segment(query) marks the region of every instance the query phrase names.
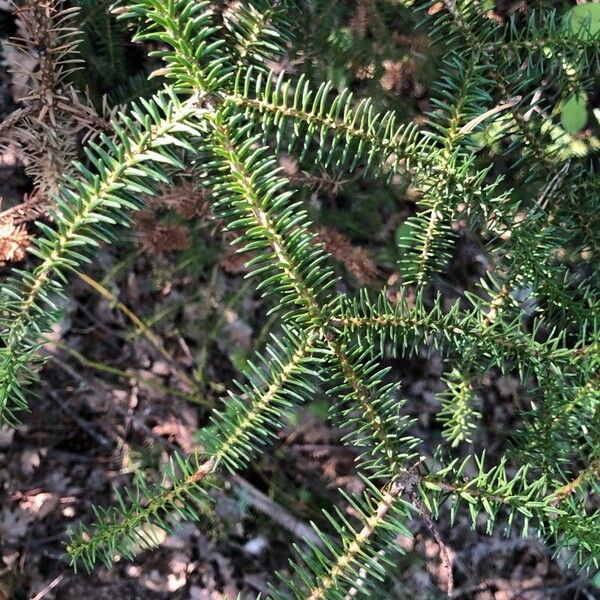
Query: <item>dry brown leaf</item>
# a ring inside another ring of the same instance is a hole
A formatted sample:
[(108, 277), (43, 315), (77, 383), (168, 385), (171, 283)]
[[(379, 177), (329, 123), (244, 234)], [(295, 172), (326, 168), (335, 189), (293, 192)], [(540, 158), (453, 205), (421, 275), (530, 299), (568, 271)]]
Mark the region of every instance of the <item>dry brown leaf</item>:
[(10, 262), (18, 262), (25, 259), (26, 251), (30, 244), (30, 239), (24, 225), (15, 225), (12, 216), (0, 222), (0, 267)]

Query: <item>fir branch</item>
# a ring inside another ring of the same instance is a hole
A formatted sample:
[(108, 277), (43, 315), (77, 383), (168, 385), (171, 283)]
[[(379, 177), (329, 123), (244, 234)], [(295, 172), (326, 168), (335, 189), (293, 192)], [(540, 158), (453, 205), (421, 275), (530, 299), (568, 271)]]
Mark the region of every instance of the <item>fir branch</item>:
[(315, 345), (318, 339), (317, 333), (304, 334), (287, 330), (284, 339), (274, 340), (273, 346), (267, 347), (262, 369), (255, 367), (253, 363), (249, 363), (256, 381), (249, 386), (239, 386), (244, 397), (231, 394), (226, 404), (226, 411), (212, 416), (213, 426), (202, 434), (206, 450), (215, 457), (216, 465), (224, 464), (231, 472), (238, 471), (242, 463), (247, 463), (256, 450), (257, 443), (271, 435), (281, 426), (280, 417), (283, 409), (291, 405), (290, 400), (297, 402), (315, 393), (315, 388), (309, 383), (307, 375), (314, 374), (314, 369), (319, 361), (314, 355)]
[(412, 424), (412, 420), (398, 414), (403, 403), (395, 397), (399, 387), (395, 384), (383, 384), (382, 381), (388, 370), (382, 369), (360, 348), (350, 349), (331, 336), (327, 336), (327, 345), (332, 356), (331, 372), (339, 379), (330, 391), (340, 398), (335, 404), (331, 412), (333, 416), (337, 416), (343, 426), (350, 428), (350, 432), (343, 439), (359, 447), (367, 448), (360, 457), (358, 465), (361, 469), (371, 472), (371, 476), (391, 480), (403, 473), (406, 465), (415, 456), (413, 449), (420, 441), (405, 434)]
[(186, 0), (140, 0), (114, 9), (121, 19), (139, 21), (139, 30), (134, 37), (134, 41), (151, 41), (161, 43), (163, 48), (151, 52), (150, 56), (158, 57), (166, 63), (165, 67), (155, 72), (152, 76), (160, 75), (175, 81), (174, 91), (191, 94), (201, 93), (206, 94), (223, 85), (229, 75), (229, 70), (225, 65), (225, 60), (220, 51), (222, 40), (214, 40), (213, 35), (218, 29), (214, 22), (214, 10), (209, 1), (190, 2)]
[[(476, 455), (459, 462), (457, 458), (437, 471), (433, 471), (422, 476), (418, 488), (422, 502), (437, 519), (441, 505), (448, 498), (451, 502), (451, 518), (454, 522), (459, 507), (463, 505), (467, 508), (474, 526), (481, 514), (486, 516), (486, 531), (491, 532), (501, 509), (506, 510), (506, 518), (507, 528), (511, 528), (516, 516), (523, 518), (522, 535), (527, 535), (530, 519), (537, 519), (539, 523), (547, 523), (561, 512), (549, 502), (548, 494), (549, 482), (543, 477), (530, 481), (529, 473), (530, 467), (525, 464), (510, 477), (507, 468), (507, 460), (504, 456), (498, 465), (485, 469), (485, 454), (480, 457)], [(476, 476), (466, 479), (463, 474), (470, 464), (476, 467)]]
[(267, 2), (263, 0), (253, 0), (253, 2), (235, 3), (224, 9), (223, 14), (224, 25), (228, 35), (227, 42), (230, 61), (235, 63), (235, 68), (238, 72), (250, 65), (261, 68), (267, 61), (272, 61), (285, 52), (285, 45), (287, 41), (287, 33), (292, 30), (289, 13), (293, 10), (293, 6), (285, 0), (277, 0), (273, 2)]
[(281, 340), (266, 350), (265, 356), (260, 357), (262, 368), (249, 364), (256, 381), (248, 385), (239, 385), (242, 395), (230, 395), (224, 412), (214, 414), (212, 427), (203, 436), (205, 458), (195, 455), (184, 458), (175, 455), (167, 474), (169, 484), (150, 487), (142, 484), (135, 489), (118, 496), (119, 507), (111, 509), (96, 509), (97, 524), (90, 526), (83, 525), (72, 534), (68, 549), (74, 567), (80, 560), (88, 571), (98, 558), (109, 565), (120, 555), (131, 558), (139, 544), (152, 545), (154, 541), (146, 535), (155, 526), (170, 532), (174, 527), (166, 518), (172, 511), (187, 519), (197, 519), (196, 509), (198, 505), (209, 500), (204, 489), (200, 487), (201, 482), (222, 465), (233, 473), (248, 463), (260, 444), (267, 440), (281, 425), (282, 412), (293, 402), (301, 401), (315, 392), (305, 376), (311, 372), (310, 361), (317, 335), (304, 336), (288, 329), (285, 345)]
[[(354, 101), (348, 90), (336, 95), (330, 82), (313, 91), (304, 77), (295, 84), (285, 76), (265, 75), (262, 63), (272, 51), (282, 51), (281, 39), (263, 17), (260, 0), (248, 6), (237, 24), (216, 22), (213, 4), (186, 0), (139, 0), (118, 10), (140, 24), (136, 39), (153, 42), (167, 66), (157, 72), (171, 79), (174, 87), (115, 122), (116, 138), (88, 144), (89, 169), (81, 164), (61, 189), (56, 210), (49, 212), (56, 228), (41, 224), (34, 252), (41, 262), (5, 288), (1, 301), (4, 346), (0, 351), (0, 402), (5, 420), (15, 421), (15, 411), (24, 407), (24, 385), (35, 376), (31, 363), (43, 333), (53, 323), (66, 271), (81, 268), (92, 248), (114, 236), (115, 225), (127, 222), (126, 212), (140, 206), (139, 196), (168, 181), (168, 173), (192, 160), (202, 182), (214, 190), (215, 213), (235, 234), (241, 253), (253, 253), (248, 265), (262, 293), (278, 295), (285, 330), (247, 370), (248, 380), (226, 402), (204, 433), (204, 452), (185, 458), (174, 456), (162, 485), (140, 482), (128, 492), (117, 494), (117, 508), (96, 509), (97, 525), (74, 534), (68, 551), (89, 570), (97, 558), (110, 565), (117, 556), (132, 557), (141, 548), (154, 544), (156, 527), (172, 531), (173, 516), (195, 520), (210, 505), (209, 484), (220, 466), (232, 472), (245, 466), (282, 425), (291, 406), (315, 395), (317, 381), (334, 396), (330, 419), (346, 430), (345, 440), (362, 448), (358, 466), (368, 490), (361, 499), (346, 497), (360, 524), (351, 523), (341, 512), (328, 517), (339, 542), (321, 532), (324, 548), (310, 547), (288, 588), (298, 598), (343, 598), (350, 593), (368, 593), (393, 563), (396, 535), (408, 533), (404, 524), (413, 510), (402, 493), (417, 506), (427, 522), (450, 500), (453, 520), (459, 509), (467, 510), (474, 526), (484, 514), (489, 532), (500, 518), (510, 527), (518, 522), (524, 534), (532, 523), (557, 549), (564, 548), (585, 565), (594, 564), (600, 544), (599, 516), (586, 506), (587, 491), (597, 492), (598, 431), (573, 420), (578, 409), (598, 421), (596, 397), (588, 393), (597, 375), (599, 299), (579, 260), (556, 259), (558, 251), (580, 252), (596, 239), (579, 223), (596, 209), (597, 196), (581, 207), (567, 191), (572, 182), (582, 183), (585, 167), (555, 155), (545, 164), (539, 122), (503, 128), (505, 110), (520, 114), (525, 101), (538, 88), (542, 62), (534, 47), (543, 30), (529, 28), (525, 37), (534, 66), (521, 81), (505, 75), (522, 40), (482, 19), (476, 3), (450, 0), (433, 25), (433, 35), (462, 50), (447, 55), (435, 110), (421, 132), (412, 124), (400, 125), (394, 113), (377, 114), (371, 100)], [(396, 303), (384, 292), (373, 300), (364, 290), (357, 299), (338, 298), (334, 291), (337, 281), (303, 207), (293, 197), (268, 145), (272, 142), (306, 157), (310, 151), (319, 163), (391, 176), (401, 170), (412, 171), (413, 181), (423, 194), (407, 248), (417, 266), (405, 268), (406, 280), (420, 284), (414, 301), (408, 301), (406, 286)], [(378, 361), (390, 350), (409, 354), (434, 347), (451, 360), (448, 395), (439, 417), (446, 423), (445, 436), (454, 443), (470, 438), (475, 409), (471, 379), (492, 367), (536, 376), (537, 388), (531, 384), (532, 410), (524, 415), (534, 448), (520, 447), (524, 454), (543, 451), (546, 460), (557, 458), (555, 469), (525, 459), (514, 471), (506, 456), (490, 469), (478, 455), (461, 462), (439, 449), (420, 477), (414, 473), (416, 439), (409, 434), (413, 422), (403, 414), (397, 385)], [(488, 236), (495, 273), (477, 289), (445, 307), (440, 296), (426, 302), (423, 284), (442, 267), (451, 247), (449, 226), (462, 213)], [(498, 140), (513, 142), (510, 151), (532, 163), (530, 182), (542, 187), (534, 202), (521, 204), (517, 192), (509, 192), (481, 157), (496, 152), (480, 135), (489, 118), (500, 119)], [(553, 304), (547, 310), (536, 306), (527, 322), (514, 292), (526, 286), (532, 298), (549, 298)], [(573, 459), (586, 458), (580, 473), (566, 476), (560, 466)], [(505, 56), (498, 70), (505, 89), (490, 82), (493, 56)], [(487, 53), (487, 48), (507, 40), (517, 43), (510, 52)], [(588, 68), (594, 62), (594, 50), (574, 63)], [(534, 153), (517, 145), (530, 138), (537, 143)], [(241, 50), (231, 46), (232, 37), (244, 38)], [(260, 68), (245, 67), (247, 57), (259, 61)], [(589, 51), (574, 43), (573, 56)], [(475, 476), (466, 477), (474, 459)], [(464, 39), (473, 54), (464, 53)]]
[[(406, 221), (402, 230), (407, 233), (399, 237), (398, 244), (402, 254), (399, 265), (405, 283), (420, 286), (427, 282), (431, 276), (442, 269), (449, 256), (455, 236), (451, 226), (459, 203), (470, 202), (465, 196), (471, 190), (465, 190), (463, 184), (471, 167), (468, 149), (468, 134), (472, 133), (472, 123), (481, 118), (482, 108), (490, 98), (485, 90), (486, 78), (477, 53), (466, 60), (455, 52), (445, 58), (445, 70), (452, 74), (443, 78), (432, 101), (437, 110), (430, 115), (427, 124), (433, 131), (432, 138), (441, 149), (434, 155), (438, 168), (430, 175), (416, 178), (415, 189), (422, 191), (417, 214)], [(463, 174), (458, 178), (452, 175), (458, 172)]]
[[(220, 158), (215, 163), (209, 164), (208, 171), (216, 170), (224, 175), (207, 176), (218, 197), (217, 214), (245, 232), (236, 241), (244, 244), (240, 252), (264, 250), (249, 263), (250, 267), (260, 266), (260, 273), (267, 276), (269, 288), (277, 291), (285, 304), (298, 303), (302, 311), (291, 310), (287, 315), (303, 326), (308, 325), (321, 331), (329, 354), (334, 358), (343, 380), (349, 382), (352, 391), (346, 399), (357, 399), (363, 410), (364, 425), (376, 438), (375, 446), (368, 451), (375, 457), (382, 451), (386, 460), (374, 459), (372, 466), (375, 470), (383, 470), (390, 476), (397, 474), (400, 462), (410, 455), (399, 449), (412, 443), (404, 439), (399, 447), (391, 442), (398, 436), (390, 430), (400, 424), (390, 411), (393, 400), (388, 389), (374, 390), (380, 379), (380, 370), (359, 361), (354, 365), (350, 353), (341, 346), (334, 333), (327, 328), (331, 302), (328, 290), (334, 281), (330, 270), (326, 268), (314, 269), (326, 257), (308, 234), (297, 231), (297, 227), (305, 218), (291, 203), (286, 206), (289, 194), (274, 195), (283, 182), (273, 179), (273, 162), (259, 160), (263, 150), (256, 146), (254, 138), (243, 141), (245, 132), (241, 127), (235, 139), (231, 138), (232, 125), (226, 124), (216, 116), (214, 123), (216, 134), (215, 143), (209, 144), (209, 150)], [(342, 411), (348, 426), (355, 424), (351, 414)], [(310, 226), (306, 223), (304, 231)]]
[[(176, 135), (193, 131), (188, 123), (194, 112), (196, 97), (182, 104), (171, 92), (167, 91), (144, 105), (145, 110), (134, 108), (131, 117), (122, 116), (120, 124), (114, 124), (121, 146), (105, 137), (104, 144), (110, 153), (99, 147), (88, 155), (98, 168), (99, 174), (94, 176), (83, 164), (75, 165), (81, 179), (68, 178), (71, 189), (63, 188), (52, 215), (56, 226), (55, 230), (40, 224), (46, 237), (36, 238), (32, 250), (42, 261), (31, 273), (21, 273), (22, 280), (10, 280), (3, 290), (5, 302), (5, 313), (2, 318), (4, 346), (0, 350), (0, 419), (10, 423), (16, 422), (16, 413), (26, 408), (22, 380), (29, 381), (34, 376), (27, 365), (38, 348), (37, 337), (40, 331), (47, 330), (54, 318), (56, 297), (61, 295), (61, 280), (66, 267), (73, 268), (88, 260), (82, 251), (89, 251), (105, 238), (104, 225), (115, 223), (114, 218), (123, 219), (119, 214), (126, 208), (136, 208), (138, 204), (132, 192), (136, 190), (151, 191), (152, 182), (164, 182), (165, 177), (157, 166), (156, 159), (166, 160), (166, 156), (155, 154), (153, 149), (172, 142)], [(172, 154), (170, 161), (178, 162)]]
[(397, 302), (391, 303), (383, 291), (374, 302), (364, 290), (359, 298), (345, 302), (341, 311), (332, 318), (332, 323), (343, 330), (346, 335), (360, 335), (369, 344), (378, 344), (383, 347), (384, 341), (390, 341), (394, 348), (412, 351), (425, 342), (436, 348), (452, 352), (456, 356), (461, 356), (468, 347), (486, 366), (502, 366), (507, 356), (514, 360), (523, 373), (546, 364), (559, 374), (571, 362), (578, 363), (577, 351), (564, 348), (561, 343), (563, 334), (558, 333), (544, 343), (537, 342), (534, 334), (526, 334), (521, 331), (520, 321), (510, 322), (503, 321), (487, 326), (479, 319), (479, 309), (469, 312), (462, 311), (460, 301), (455, 302), (449, 311), (443, 312), (439, 297), (432, 307), (425, 307), (422, 294), (418, 295), (413, 306), (409, 306), (405, 297), (400, 297)]
[(327, 290), (333, 283), (332, 274), (329, 268), (314, 269), (325, 257), (321, 245), (314, 243), (314, 237), (306, 232), (309, 226), (305, 212), (297, 210), (299, 205), (288, 202), (291, 192), (276, 193), (284, 184), (284, 180), (279, 177), (272, 158), (264, 158), (265, 150), (256, 145), (256, 138), (245, 139), (245, 130), (237, 126), (239, 119), (228, 122), (218, 114), (213, 121), (214, 131), (214, 140), (209, 146), (209, 150), (216, 158), (215, 162), (209, 165), (208, 182), (216, 192), (216, 214), (230, 223), (230, 229), (244, 228), (246, 234), (236, 238), (236, 243), (245, 245), (239, 249), (240, 253), (259, 250), (264, 250), (248, 263), (252, 274), (272, 273), (259, 287), (277, 292), (285, 301), (281, 306), (297, 304), (303, 312), (298, 314), (298, 319), (308, 319), (313, 326), (320, 327), (324, 324), (322, 305), (328, 298)]
[(472, 442), (471, 438), (477, 427), (481, 414), (476, 410), (477, 396), (473, 388), (470, 375), (455, 367), (443, 380), (448, 388), (438, 396), (441, 401), (442, 406), (438, 416), (439, 421), (443, 424), (443, 437), (451, 442), (452, 447), (456, 447), (462, 442)]
[(373, 590), (373, 581), (384, 577), (386, 568), (392, 564), (388, 548), (393, 548), (396, 554), (402, 553), (395, 540), (398, 535), (411, 536), (403, 522), (411, 518), (412, 507), (400, 497), (406, 490), (406, 483), (397, 481), (380, 490), (371, 484), (362, 498), (345, 497), (358, 519), (358, 524), (354, 525), (338, 510), (335, 515), (325, 514), (336, 531), (339, 541), (315, 529), (321, 540), (325, 551), (310, 543), (309, 551), (299, 551), (300, 558), (291, 565), (298, 577), (299, 582), (285, 580), (286, 589), (276, 590), (273, 595), (274, 599), (287, 600), (291, 598), (310, 600), (343, 600), (350, 591), (366, 595)]
[(345, 164), (350, 171), (354, 169), (364, 160), (363, 168), (372, 168), (375, 174), (385, 173), (389, 177), (401, 168), (409, 169), (413, 161), (429, 164), (426, 140), (420, 136), (415, 127), (398, 125), (394, 113), (376, 114), (370, 100), (364, 100), (354, 107), (352, 95), (347, 89), (330, 101), (331, 84), (324, 84), (315, 91), (311, 89), (309, 81), (303, 75), (293, 87), (283, 72), (276, 78), (272, 72), (265, 76), (260, 72), (256, 78), (250, 69), (244, 77), (237, 75), (234, 89), (223, 96), (223, 101), (244, 110), (246, 118), (252, 118), (266, 136), (275, 129), (278, 142), (283, 143), (287, 135), (287, 151), (292, 153), (295, 148), (301, 148), (300, 161), (304, 158), (313, 136), (318, 139), (317, 160), (326, 167), (332, 163), (339, 165)]
[(206, 492), (200, 485), (215, 469), (216, 460), (213, 456), (200, 463), (197, 456), (184, 459), (175, 454), (171, 459), (167, 471), (168, 484), (149, 486), (144, 482), (139, 483), (134, 489), (128, 489), (124, 495), (116, 493), (119, 508), (103, 509), (95, 508), (95, 515), (101, 524), (97, 529), (81, 524), (77, 530), (73, 532), (67, 546), (67, 550), (71, 558), (71, 565), (76, 571), (80, 561), (89, 572), (98, 560), (109, 566), (122, 557), (132, 559), (139, 550), (156, 546), (156, 538), (152, 526), (156, 525), (166, 531), (174, 531), (174, 526), (165, 518), (168, 512), (179, 514), (181, 518), (198, 520), (198, 510), (209, 501)]
[(378, 528), (382, 526), (385, 519), (402, 489), (399, 484), (393, 484), (388, 491), (384, 492), (382, 497), (374, 508), (360, 531), (356, 531), (353, 539), (342, 554), (335, 559), (331, 565), (328, 572), (320, 575), (317, 579), (314, 586), (307, 594), (307, 600), (319, 600), (326, 597), (327, 591), (336, 585), (336, 581), (345, 577), (349, 566), (352, 562), (357, 560), (357, 556), (364, 553), (364, 547)]
[(576, 477), (553, 492), (553, 502), (559, 504), (569, 496), (575, 493), (575, 491), (588, 481), (592, 479), (598, 480), (600, 473), (600, 459), (596, 459), (579, 472)]

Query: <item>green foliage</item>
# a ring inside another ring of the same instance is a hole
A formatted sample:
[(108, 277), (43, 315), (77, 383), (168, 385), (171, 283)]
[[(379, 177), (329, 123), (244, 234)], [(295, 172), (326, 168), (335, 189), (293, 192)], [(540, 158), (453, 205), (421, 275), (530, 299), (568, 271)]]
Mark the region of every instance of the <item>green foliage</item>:
[(298, 580), (284, 581), (287, 590), (274, 590), (276, 597), (284, 599), (299, 598), (329, 598), (341, 600), (351, 593), (365, 597), (377, 590), (377, 585), (386, 577), (386, 569), (393, 568), (395, 558), (402, 553), (395, 542), (398, 535), (411, 536), (405, 524), (412, 516), (413, 507), (400, 497), (404, 489), (401, 483), (395, 482), (382, 491), (367, 483), (367, 491), (362, 498), (345, 497), (353, 511), (358, 517), (357, 524), (351, 523), (341, 511), (326, 515), (336, 535), (335, 539), (317, 531), (325, 551), (311, 543), (308, 551), (299, 550), (300, 560), (292, 565)]
[(127, 31), (123, 23), (118, 21), (109, 11), (111, 3), (107, 0), (79, 0), (75, 3), (80, 9), (75, 22), (82, 34), (82, 42), (79, 49), (86, 66), (74, 74), (79, 88), (87, 90), (98, 107), (102, 106), (103, 97), (107, 96), (108, 101), (111, 106), (150, 95), (158, 90), (158, 86), (148, 79), (148, 74), (139, 68), (143, 65), (139, 51), (131, 42)]
[[(274, 295), (286, 332), (246, 369), (251, 374), (227, 400), (203, 435), (203, 451), (188, 457), (175, 457), (163, 485), (141, 485), (119, 496), (117, 507), (96, 510), (97, 523), (74, 532), (68, 547), (73, 563), (91, 569), (98, 558), (108, 564), (152, 543), (154, 527), (172, 530), (172, 516), (193, 520), (210, 499), (205, 487), (221, 469), (242, 469), (281, 426), (290, 407), (323, 390), (331, 400), (330, 419), (346, 431), (345, 441), (360, 448), (358, 467), (366, 482), (364, 496), (347, 498), (356, 518), (331, 513), (332, 535), (319, 532), (323, 544), (302, 551), (293, 568), (298, 577), (271, 592), (274, 598), (340, 598), (367, 594), (394, 566), (398, 534), (408, 535), (406, 524), (421, 508), (437, 519), (447, 503), (453, 519), (459, 509), (468, 511), (474, 526), (485, 515), (489, 532), (498, 521), (526, 533), (531, 527), (582, 567), (599, 567), (600, 515), (588, 500), (598, 493), (600, 434), (594, 427), (582, 428), (581, 414), (597, 422), (600, 333), (598, 329), (598, 178), (588, 157), (566, 159), (559, 145), (547, 146), (548, 121), (560, 127), (538, 98), (542, 79), (556, 76), (555, 100), (564, 89), (585, 88), (600, 59), (600, 36), (589, 29), (583, 34), (553, 11), (532, 13), (525, 24), (513, 19), (503, 28), (479, 12), (477, 2), (448, 3), (428, 19), (431, 35), (445, 52), (432, 110), (421, 126), (402, 122), (393, 112), (377, 112), (373, 102), (326, 83), (314, 88), (306, 78), (268, 72), (263, 61), (284, 50), (289, 14), (285, 5), (247, 1), (235, 16), (217, 12), (211, 3), (186, 0), (140, 0), (119, 8), (120, 17), (138, 23), (137, 40), (153, 43), (167, 87), (150, 101), (142, 100), (112, 122), (115, 135), (87, 145), (87, 160), (64, 182), (52, 213), (53, 226), (42, 223), (33, 251), (39, 263), (30, 271), (20, 271), (4, 286), (1, 299), (3, 346), (0, 350), (0, 416), (13, 425), (26, 405), (26, 386), (34, 379), (41, 336), (54, 324), (67, 271), (81, 269), (99, 243), (113, 239), (131, 211), (173, 171), (192, 166), (213, 194), (215, 214), (234, 232), (241, 252), (252, 252), (248, 270), (264, 294)], [(393, 184), (399, 171), (410, 178), (418, 199), (415, 212), (401, 228), (399, 237), (402, 295), (361, 291), (356, 298), (340, 294), (324, 248), (315, 239), (307, 213), (279, 168), (276, 157), (281, 148), (326, 168), (333, 165)], [(524, 418), (527, 439), (514, 438), (517, 450), (492, 467), (466, 447), (476, 429), (477, 407), (472, 381), (495, 368), (535, 382)], [(446, 440), (430, 460), (417, 456), (419, 444), (389, 371), (380, 365), (383, 357), (436, 349), (449, 366), (439, 419)], [(469, 228), (494, 271), (450, 306), (429, 290), (453, 253), (456, 228)], [(568, 62), (578, 73), (576, 80), (563, 69)], [(499, 160), (510, 166), (505, 174), (496, 172)], [(519, 455), (524, 462), (515, 466), (509, 459)]]
[(565, 101), (561, 102), (559, 109), (561, 114), (561, 122), (567, 132), (572, 133), (576, 133), (584, 127), (587, 121), (587, 105), (584, 99), (573, 95)]

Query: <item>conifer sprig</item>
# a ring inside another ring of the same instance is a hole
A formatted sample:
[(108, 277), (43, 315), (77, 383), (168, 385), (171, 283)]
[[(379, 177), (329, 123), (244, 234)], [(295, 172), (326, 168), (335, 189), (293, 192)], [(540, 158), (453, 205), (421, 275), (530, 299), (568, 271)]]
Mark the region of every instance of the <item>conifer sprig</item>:
[(261, 364), (249, 363), (257, 381), (250, 384), (239, 384), (239, 393), (230, 395), (225, 412), (213, 416), (213, 426), (203, 434), (204, 454), (185, 457), (175, 455), (166, 474), (167, 484), (151, 486), (142, 483), (122, 494), (117, 493), (118, 508), (96, 509), (97, 524), (91, 527), (83, 525), (71, 537), (67, 548), (75, 567), (79, 561), (90, 571), (98, 558), (109, 566), (120, 557), (132, 557), (139, 548), (155, 545), (155, 541), (150, 534), (158, 527), (171, 532), (174, 525), (168, 516), (174, 514), (185, 520), (198, 520), (197, 508), (210, 502), (203, 481), (221, 465), (234, 472), (246, 465), (259, 448), (282, 424), (282, 415), (292, 402), (302, 401), (315, 392), (308, 380), (315, 370), (312, 355), (316, 339), (315, 333), (306, 337), (289, 329), (285, 338), (275, 341), (259, 359)]
[(411, 536), (405, 524), (410, 519), (415, 508), (401, 498), (406, 488), (402, 482), (397, 481), (380, 490), (367, 482), (367, 489), (362, 498), (355, 498), (345, 495), (345, 499), (359, 520), (355, 525), (339, 510), (332, 514), (326, 514), (340, 541), (325, 535), (316, 529), (325, 550), (311, 544), (309, 550), (300, 550), (300, 561), (292, 564), (298, 581), (286, 581), (286, 590), (274, 590), (273, 598), (285, 600), (294, 598), (308, 600), (334, 599), (341, 600), (349, 595), (366, 597), (369, 593), (376, 590), (377, 583), (386, 577), (386, 568), (392, 567), (394, 558), (388, 549), (393, 546), (396, 556), (403, 554), (395, 540), (399, 535)]
[(16, 423), (17, 412), (27, 407), (22, 384), (32, 378), (29, 364), (39, 345), (39, 334), (49, 328), (56, 312), (67, 268), (75, 268), (88, 261), (90, 251), (112, 235), (106, 227), (129, 222), (124, 211), (139, 208), (138, 193), (151, 193), (154, 185), (168, 181), (157, 163), (180, 165), (178, 157), (167, 145), (188, 146), (190, 133), (196, 134), (190, 121), (196, 116), (195, 97), (182, 103), (167, 89), (151, 101), (134, 106), (130, 116), (121, 115), (120, 122), (114, 125), (118, 142), (104, 136), (102, 146), (90, 144), (87, 149), (88, 158), (97, 170), (93, 173), (81, 163), (75, 165), (77, 177), (67, 177), (52, 213), (55, 229), (40, 222), (41, 236), (34, 239), (32, 251), (42, 262), (31, 272), (17, 271), (14, 277), (5, 282), (2, 291), (2, 321), (4, 345), (0, 350), (0, 418), (9, 423)]

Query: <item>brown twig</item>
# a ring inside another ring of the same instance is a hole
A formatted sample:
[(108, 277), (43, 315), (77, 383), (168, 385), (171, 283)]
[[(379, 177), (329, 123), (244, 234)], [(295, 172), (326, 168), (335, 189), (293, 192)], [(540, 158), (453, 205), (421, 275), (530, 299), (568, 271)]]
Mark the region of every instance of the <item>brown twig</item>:
[(33, 113), (39, 108), (36, 103), (32, 103), (27, 106), (23, 108), (19, 108), (15, 110), (6, 117), (0, 124), (0, 134), (6, 133), (6, 132), (11, 130), (14, 127), (19, 124), (19, 122)]
[(3, 221), (9, 218), (13, 219), (14, 224), (20, 224), (25, 223), (46, 215), (49, 207), (47, 203), (41, 200), (39, 196), (35, 195), (33, 196), (27, 196), (21, 203), (6, 209), (0, 212), (0, 221)]
[(83, 431), (97, 443), (100, 447), (107, 449), (112, 449), (113, 444), (86, 421), (75, 411), (52, 389), (47, 389), (46, 392), (49, 398), (57, 405), (59, 409), (75, 422), (79, 427)]
[(575, 492), (577, 488), (591, 478), (599, 476), (600, 470), (600, 458), (591, 463), (585, 468), (580, 471), (577, 476), (567, 483), (556, 490), (553, 495), (553, 503), (558, 504)]
[(286, 529), (295, 536), (304, 541), (309, 542), (318, 546), (322, 546), (322, 541), (310, 527), (293, 516), (280, 505), (275, 502), (239, 475), (235, 474), (227, 477), (227, 479), (244, 493), (244, 498), (255, 508)]
[(61, 574), (54, 579), (50, 582), (41, 590), (35, 596), (30, 599), (32, 600), (41, 600), (54, 588), (61, 582), (65, 575)]
[(452, 597), (454, 590), (453, 568), (448, 549), (443, 540), (437, 528), (433, 522), (428, 512), (415, 492), (411, 490), (410, 495), (412, 504), (418, 509), (423, 520), (436, 541), (439, 549), (442, 565), (447, 575), (447, 597)]

